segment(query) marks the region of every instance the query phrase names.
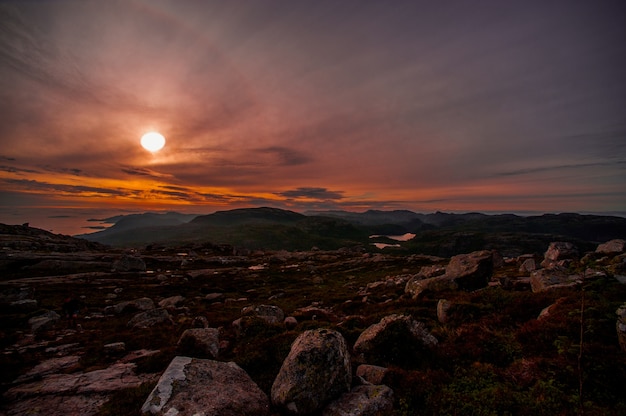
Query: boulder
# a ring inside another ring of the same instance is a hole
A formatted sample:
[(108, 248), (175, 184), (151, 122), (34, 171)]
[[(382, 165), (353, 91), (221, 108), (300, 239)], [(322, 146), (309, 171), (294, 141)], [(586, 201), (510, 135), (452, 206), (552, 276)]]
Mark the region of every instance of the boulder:
[(421, 273), (409, 279), (405, 287), (405, 293), (409, 294), (414, 299), (418, 299), (424, 292), (437, 292), (449, 290), (476, 290), (487, 286), (491, 278), (494, 266), (494, 260), (495, 252), (487, 250), (483, 250), (461, 255), (453, 256), (447, 266), (444, 275), (433, 277), (427, 277), (421, 274)]
[(544, 255), (544, 259), (541, 263), (542, 267), (551, 269), (559, 266), (563, 266), (566, 262), (577, 259), (579, 254), (577, 248), (571, 242), (551, 242), (547, 250)]
[(595, 251), (596, 253), (609, 254), (615, 254), (622, 253), (626, 251), (626, 240), (622, 239), (615, 239), (599, 245), (598, 246)]
[(173, 325), (173, 321), (170, 315), (167, 310), (162, 308), (153, 309), (143, 312), (137, 314), (128, 322), (127, 326), (137, 329), (141, 329), (155, 326), (160, 325)]
[(141, 408), (142, 414), (169, 416), (173, 415), (182, 416), (202, 415), (207, 416), (261, 416), (269, 414), (269, 399), (252, 380), (247, 373), (233, 362), (228, 363), (182, 356), (177, 356), (171, 362)]
[(179, 340), (177, 346), (179, 353), (183, 355), (204, 358), (209, 358), (214, 359), (218, 357), (219, 349), (219, 330), (215, 328), (192, 328), (184, 331)]
[(616, 312), (618, 316), (616, 327), (619, 345), (622, 351), (626, 353), (626, 302), (618, 308)]
[(349, 392), (344, 394), (338, 399), (328, 405), (322, 412), (322, 416), (383, 416), (392, 414), (394, 397), (392, 389), (384, 385), (362, 385), (356, 387)]
[(535, 259), (533, 258), (528, 258), (524, 260), (520, 266), (519, 271), (522, 273), (526, 273), (531, 272), (537, 269), (537, 265)]
[(141, 258), (137, 256), (128, 255), (124, 255), (118, 259), (114, 261), (113, 266), (113, 270), (119, 272), (142, 271), (146, 271), (146, 265), (145, 261)]
[(496, 252), (485, 250), (465, 254), (457, 255), (452, 257), (446, 269), (445, 276), (452, 280), (463, 290), (473, 290), (486, 287), (492, 275), (494, 264), (494, 256)]
[(30, 326), (32, 333), (37, 333), (48, 330), (52, 329), (61, 318), (59, 314), (53, 311), (47, 311), (41, 315), (30, 318), (28, 322)]
[(272, 305), (258, 305), (252, 306), (244, 307), (241, 312), (242, 316), (252, 316), (257, 317), (265, 321), (270, 324), (276, 324), (283, 323), (285, 317), (283, 311), (279, 307)]
[(317, 329), (304, 332), (295, 340), (287, 357), (283, 363), (277, 376), (271, 388), (271, 398), (273, 403), (284, 412), (296, 415), (307, 415), (318, 411), (331, 401), (336, 399), (349, 390), (352, 383), (350, 357), (345, 340), (339, 332), (327, 329)]
[(401, 364), (406, 360), (419, 360), (421, 353), (437, 345), (438, 341), (426, 328), (424, 324), (416, 321), (408, 315), (394, 315), (385, 316), (379, 323), (372, 325), (364, 330), (355, 342), (353, 349), (358, 359), (362, 362), (385, 365), (390, 364)]
[(578, 275), (571, 275), (560, 269), (542, 269), (532, 272), (531, 275), (530, 282), (532, 291), (536, 293), (552, 289), (575, 286), (582, 283), (582, 277)]

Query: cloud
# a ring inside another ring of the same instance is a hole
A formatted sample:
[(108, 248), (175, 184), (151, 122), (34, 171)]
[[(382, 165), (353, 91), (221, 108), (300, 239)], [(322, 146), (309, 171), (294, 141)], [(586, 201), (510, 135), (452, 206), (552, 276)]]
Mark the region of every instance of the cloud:
[(295, 166), (305, 164), (311, 162), (313, 159), (308, 155), (303, 152), (299, 151), (295, 149), (286, 147), (278, 146), (269, 147), (258, 149), (258, 152), (265, 153), (271, 155), (275, 157), (279, 165), (284, 166)]
[(563, 170), (570, 169), (577, 169), (599, 167), (605, 167), (616, 166), (619, 168), (626, 168), (626, 161), (617, 161), (615, 162), (603, 162), (591, 163), (569, 164), (546, 166), (531, 168), (527, 168), (508, 171), (500, 172), (495, 176), (516, 176), (537, 173)]
[(0, 171), (3, 171), (11, 173), (39, 173), (38, 171), (30, 169), (11, 167), (13, 166), (0, 165)]
[(276, 193), (276, 195), (282, 196), (288, 198), (299, 199), (303, 198), (307, 199), (322, 200), (340, 200), (344, 198), (344, 191), (330, 191), (325, 188), (305, 187), (301, 187), (296, 189)]
[(102, 196), (123, 196), (128, 193), (124, 190), (103, 188), (79, 185), (55, 184), (33, 180), (19, 179), (4, 179), (4, 182), (13, 185), (18, 185), (21, 189), (26, 190), (52, 192), (58, 192), (76, 194), (81, 194), (85, 193), (94, 194), (99, 194)]

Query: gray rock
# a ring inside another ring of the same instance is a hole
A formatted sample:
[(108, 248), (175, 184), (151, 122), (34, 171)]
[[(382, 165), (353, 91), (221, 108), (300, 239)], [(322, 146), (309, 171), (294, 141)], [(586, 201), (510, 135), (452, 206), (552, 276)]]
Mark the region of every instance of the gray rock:
[(184, 296), (177, 295), (176, 296), (172, 296), (164, 299), (159, 302), (158, 304), (161, 308), (170, 309), (174, 309), (182, 304), (185, 300)]
[(526, 258), (520, 266), (519, 271), (523, 273), (526, 273), (531, 272), (537, 269), (537, 265), (535, 259), (533, 258)]
[(258, 305), (246, 307), (242, 309), (242, 316), (252, 316), (257, 317), (265, 321), (270, 324), (278, 324), (284, 322), (284, 312), (279, 307), (272, 305)]
[(622, 239), (614, 239), (599, 245), (598, 246), (595, 251), (596, 253), (611, 254), (623, 253), (626, 249), (626, 240)]
[(167, 310), (162, 308), (153, 309), (143, 312), (137, 314), (128, 322), (127, 326), (138, 329), (146, 328), (159, 325), (173, 325), (173, 321), (170, 315)]
[(344, 394), (338, 399), (327, 406), (322, 412), (322, 416), (378, 416), (391, 415), (393, 410), (393, 401), (394, 397), (393, 390), (387, 386), (383, 385), (363, 385), (356, 387), (349, 392)]
[(146, 265), (143, 259), (137, 256), (128, 255), (124, 255), (113, 262), (113, 270), (118, 272), (141, 271), (146, 271)]
[(415, 299), (419, 298), (424, 292), (435, 292), (460, 289), (463, 290), (476, 290), (487, 286), (491, 278), (494, 266), (494, 257), (496, 253), (492, 251), (485, 250), (453, 256), (446, 268), (445, 274), (439, 276), (427, 278), (420, 274), (411, 278), (406, 284), (405, 288), (405, 292)]
[(304, 331), (293, 343), (289, 354), (285, 360), (271, 388), (271, 398), (273, 403), (284, 412), (296, 415), (307, 415), (320, 410), (328, 403), (350, 390), (351, 382), (351, 370), (350, 357), (344, 337), (337, 331), (325, 329)]
[(206, 416), (261, 416), (269, 414), (269, 399), (252, 380), (245, 371), (232, 362), (227, 363), (181, 356), (177, 356), (172, 361), (141, 408), (143, 414), (170, 416), (174, 415), (181, 416), (201, 415)]
[(219, 339), (219, 330), (215, 328), (192, 328), (184, 331), (179, 340), (177, 346), (179, 353), (183, 355), (201, 358), (209, 358), (214, 359), (218, 357), (220, 340)]
[(353, 349), (358, 358), (361, 362), (365, 362), (373, 364), (378, 363), (393, 363), (407, 357), (395, 357), (395, 351), (407, 349), (412, 346), (427, 348), (435, 347), (439, 341), (428, 331), (423, 323), (416, 321), (411, 317), (407, 315), (393, 315), (385, 316), (379, 323), (372, 325), (364, 330), (355, 342)]
[(582, 277), (578, 275), (571, 275), (560, 269), (542, 269), (532, 272), (531, 275), (530, 282), (532, 291), (536, 293), (552, 289), (575, 286), (582, 283)]
[(544, 259), (541, 263), (542, 267), (550, 269), (563, 265), (564, 262), (577, 259), (579, 254), (577, 248), (571, 242), (551, 242), (547, 250), (544, 255)]
[(32, 333), (38, 333), (44, 331), (52, 329), (61, 318), (59, 314), (53, 311), (47, 311), (43, 314), (35, 317), (30, 318), (28, 322), (30, 326)]

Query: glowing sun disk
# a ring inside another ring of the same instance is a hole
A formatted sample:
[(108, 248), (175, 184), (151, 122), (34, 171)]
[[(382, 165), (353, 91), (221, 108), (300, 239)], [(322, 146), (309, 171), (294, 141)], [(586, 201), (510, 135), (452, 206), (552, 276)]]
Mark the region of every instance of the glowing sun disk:
[(162, 149), (165, 144), (165, 140), (164, 136), (157, 132), (148, 132), (141, 137), (141, 145), (147, 150), (151, 152), (156, 152)]

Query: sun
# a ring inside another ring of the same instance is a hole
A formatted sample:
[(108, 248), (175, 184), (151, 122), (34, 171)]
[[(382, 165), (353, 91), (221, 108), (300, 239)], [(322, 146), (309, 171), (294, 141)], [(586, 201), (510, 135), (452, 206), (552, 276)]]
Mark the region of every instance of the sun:
[(157, 132), (148, 132), (141, 137), (141, 145), (147, 150), (151, 152), (156, 152), (160, 150), (164, 147), (165, 143), (165, 139), (163, 135)]

